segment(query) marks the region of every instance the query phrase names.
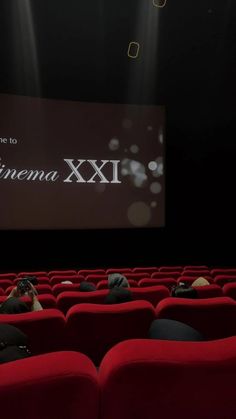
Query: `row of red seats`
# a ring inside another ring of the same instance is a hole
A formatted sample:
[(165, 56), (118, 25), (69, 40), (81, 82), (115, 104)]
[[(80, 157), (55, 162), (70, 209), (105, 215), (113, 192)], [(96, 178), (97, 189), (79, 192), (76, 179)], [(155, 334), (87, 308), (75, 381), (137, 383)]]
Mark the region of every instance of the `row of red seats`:
[(236, 414), (235, 391), (236, 359), (236, 336), (225, 339), (207, 342), (188, 342), (160, 341), (141, 339), (130, 340), (117, 345), (108, 352), (102, 362), (98, 371), (89, 359), (84, 354), (73, 352), (60, 352), (43, 355), (0, 365), (0, 399), (1, 411), (6, 412), (9, 419), (20, 416), (26, 419), (56, 419), (60, 418), (73, 419), (158, 419), (188, 418), (197, 419), (221, 418), (235, 419)]
[(151, 323), (155, 318), (173, 319), (187, 324), (198, 330), (207, 340), (218, 339), (236, 335), (236, 302), (228, 297), (218, 297), (209, 299), (193, 300), (169, 297), (161, 301), (155, 308), (148, 301), (133, 301), (116, 305), (88, 304), (78, 304), (72, 307), (65, 316), (58, 309), (48, 309), (40, 311), (20, 314), (0, 315), (0, 323), (8, 323), (17, 327), (29, 336), (33, 354), (38, 354), (61, 350), (76, 350), (87, 354), (97, 366), (107, 351), (117, 343), (124, 340), (134, 338), (147, 338), (148, 331)]
[[(168, 275), (163, 275), (159, 273), (155, 273), (152, 277), (145, 277), (141, 274), (133, 274), (127, 275), (127, 278), (130, 283), (130, 286), (143, 286), (164, 285), (170, 288), (180, 282), (184, 282), (191, 285), (195, 279), (199, 277), (198, 275), (194, 276), (183, 276), (171, 277), (167, 274)], [(84, 280), (92, 283), (97, 286), (97, 289), (103, 289), (107, 287), (107, 275), (90, 275), (86, 278), (76, 275), (78, 276), (57, 276), (50, 279), (46, 277), (39, 277), (38, 282), (40, 286), (45, 285), (52, 287), (63, 282), (68, 281), (78, 285)], [(213, 279), (209, 276), (205, 275), (204, 277), (208, 280), (209, 283), (218, 285), (222, 286), (227, 283), (236, 281), (236, 275), (218, 275)], [(21, 279), (17, 278), (13, 280), (0, 278), (0, 288), (5, 290), (12, 286), (16, 286)]]
[(208, 275), (214, 277), (223, 274), (236, 275), (236, 268), (209, 268), (205, 265), (197, 266), (189, 266), (191, 265), (183, 267), (179, 266), (153, 267), (132, 268), (111, 268), (106, 270), (104, 269), (92, 269), (70, 270), (55, 270), (47, 272), (48, 271), (27, 271), (18, 273), (4, 273), (0, 274), (0, 277), (11, 279), (20, 278), (20, 277), (33, 275), (39, 277), (47, 277), (52, 278), (53, 276), (64, 275), (68, 276), (79, 275), (86, 277), (89, 275), (106, 275), (118, 272), (126, 274), (139, 273), (143, 274), (144, 273), (150, 276), (154, 273), (160, 273), (165, 274), (172, 273), (180, 275), (184, 273), (191, 274), (203, 274)]
[[(46, 285), (40, 285), (36, 287), (41, 294), (37, 296), (43, 308), (57, 308), (65, 314), (73, 305), (83, 303), (88, 303), (103, 304), (106, 297), (109, 291), (107, 288), (90, 292), (80, 292), (77, 284), (58, 284), (51, 288)], [(130, 290), (133, 300), (144, 300), (149, 302), (154, 306), (157, 306), (158, 302), (170, 296), (170, 290), (166, 286), (158, 285), (157, 286), (141, 287), (131, 287)], [(231, 283), (226, 285), (222, 288), (217, 285), (213, 284), (205, 286), (195, 287), (199, 298), (205, 298), (220, 297), (224, 295), (236, 299), (236, 283)], [(3, 294), (0, 298), (0, 303), (4, 302), (7, 296)], [(30, 299), (26, 297), (21, 297), (26, 303), (30, 304)]]

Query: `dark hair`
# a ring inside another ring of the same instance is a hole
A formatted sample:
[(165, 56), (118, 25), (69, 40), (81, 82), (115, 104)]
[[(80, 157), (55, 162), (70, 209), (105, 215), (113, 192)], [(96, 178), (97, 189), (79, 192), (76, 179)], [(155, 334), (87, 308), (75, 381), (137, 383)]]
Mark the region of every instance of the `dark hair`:
[(79, 289), (79, 291), (84, 292), (94, 291), (96, 290), (96, 286), (92, 283), (86, 281), (82, 281), (80, 284)]
[(105, 304), (115, 304), (127, 302), (132, 301), (132, 295), (130, 291), (126, 288), (123, 288), (115, 287), (111, 289), (105, 299)]
[(169, 319), (158, 319), (153, 321), (150, 327), (149, 332), (149, 338), (154, 339), (166, 340), (185, 341), (200, 341), (204, 340), (204, 339), (200, 332), (188, 325), (184, 323), (175, 320)]
[(184, 285), (179, 285), (171, 289), (171, 295), (172, 297), (185, 298), (189, 298), (194, 299), (198, 298), (198, 295), (197, 290), (191, 287)]
[(28, 339), (26, 335), (17, 328), (11, 325), (7, 324), (0, 324), (0, 364), (25, 358), (31, 356), (30, 352), (28, 348)]
[(11, 297), (4, 301), (0, 307), (0, 314), (17, 314), (29, 312), (30, 310), (27, 304), (19, 299), (17, 298)]

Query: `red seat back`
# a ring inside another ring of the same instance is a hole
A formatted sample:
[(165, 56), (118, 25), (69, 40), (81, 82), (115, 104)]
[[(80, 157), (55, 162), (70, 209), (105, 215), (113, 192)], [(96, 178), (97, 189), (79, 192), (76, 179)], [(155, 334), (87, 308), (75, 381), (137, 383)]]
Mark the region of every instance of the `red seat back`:
[(76, 305), (69, 310), (66, 317), (67, 321), (66, 327), (68, 334), (68, 339), (72, 344), (72, 349), (82, 352), (89, 356), (94, 361), (95, 365), (99, 365), (100, 361), (108, 350), (117, 343), (125, 339), (147, 337), (149, 328), (152, 321), (155, 317), (155, 311), (151, 304), (145, 301), (134, 301), (125, 303), (110, 305), (84, 304)]

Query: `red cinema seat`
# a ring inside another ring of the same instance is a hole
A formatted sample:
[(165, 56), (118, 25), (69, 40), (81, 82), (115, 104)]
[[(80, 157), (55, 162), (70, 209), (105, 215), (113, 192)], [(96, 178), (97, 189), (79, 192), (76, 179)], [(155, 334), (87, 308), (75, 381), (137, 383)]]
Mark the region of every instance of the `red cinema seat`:
[(124, 342), (118, 344), (107, 353), (102, 362), (99, 369), (99, 380), (101, 391), (101, 419), (108, 419), (186, 419), (235, 419), (236, 415), (235, 390), (236, 362), (236, 336), (226, 339), (207, 342), (185, 342), (161, 340), (132, 340)]
[(65, 318), (59, 310), (55, 309), (44, 309), (44, 310), (19, 314), (0, 314), (0, 323), (7, 323), (17, 327), (29, 337), (30, 347), (33, 355), (56, 351), (64, 349), (66, 344), (65, 339)]
[(236, 268), (215, 268), (210, 271), (210, 272), (213, 278), (214, 278), (219, 275), (229, 275), (236, 276)]
[(125, 277), (129, 280), (131, 279), (137, 281), (137, 282), (142, 279), (145, 278), (151, 277), (149, 276), (151, 275), (147, 272), (143, 273), (129, 273), (125, 274)]
[(192, 270), (207, 270), (209, 269), (208, 266), (204, 265), (187, 265), (183, 267), (184, 272), (185, 271)]
[(86, 303), (103, 304), (107, 295), (109, 291), (102, 289), (104, 290), (100, 290), (89, 292), (64, 292), (58, 295), (57, 300), (57, 305), (58, 309), (65, 313), (75, 304)]
[[(37, 291), (39, 295), (44, 294), (52, 294), (52, 289), (50, 285), (48, 284), (38, 284), (40, 285), (36, 285), (35, 288)], [(12, 285), (6, 289), (6, 294), (9, 295), (9, 294), (12, 290), (14, 287), (15, 289), (15, 285)]]
[(159, 285), (161, 286), (155, 286), (143, 288), (141, 287), (134, 288), (130, 288), (133, 300), (144, 300), (150, 302), (153, 306), (157, 305), (159, 301), (170, 296), (170, 293), (167, 287), (163, 286)]
[(65, 281), (69, 281), (75, 284), (79, 284), (80, 282), (84, 281), (84, 277), (81, 275), (56, 275), (51, 277), (49, 282), (51, 286), (53, 286), (57, 284), (60, 284)]
[(5, 296), (5, 292), (4, 289), (0, 287), (0, 296)]
[(147, 287), (151, 286), (162, 285), (170, 289), (174, 286), (178, 285), (177, 284), (176, 280), (172, 278), (155, 279), (155, 278), (147, 278), (140, 280), (138, 283), (139, 287)]
[(38, 295), (38, 300), (44, 309), (57, 308), (57, 302), (55, 297), (51, 294), (45, 294), (47, 293)]
[(79, 291), (80, 287), (80, 284), (63, 284), (59, 283), (61, 284), (57, 284), (52, 287), (52, 292), (54, 296), (57, 296), (63, 292), (72, 291)]
[(92, 359), (95, 365), (99, 365), (100, 361), (109, 349), (117, 343), (124, 340), (134, 338), (147, 338), (148, 332), (151, 323), (155, 318), (155, 311), (151, 304), (145, 301), (132, 301), (126, 303), (110, 305), (84, 304), (76, 305), (69, 310), (66, 317), (66, 327), (68, 335), (68, 341), (72, 343), (72, 349), (84, 353)]
[(203, 277), (210, 276), (211, 278), (210, 271), (208, 269), (206, 270), (186, 270), (182, 272), (182, 276), (187, 276), (197, 278), (201, 276)]
[(5, 290), (9, 287), (13, 285), (13, 282), (12, 281), (8, 279), (4, 280), (5, 279), (0, 279), (0, 287), (4, 290)]
[(157, 272), (152, 274), (151, 277), (152, 278), (162, 278), (160, 279), (167, 278), (171, 278), (176, 279), (180, 276), (180, 272), (178, 271), (172, 271), (170, 272)]
[(160, 269), (157, 267), (137, 267), (133, 269), (133, 273), (148, 273), (150, 275), (153, 273), (158, 271)]
[(202, 299), (191, 299), (171, 297), (160, 302), (156, 308), (156, 314), (157, 318), (173, 319), (187, 324), (199, 331), (207, 339), (218, 339), (235, 335), (236, 333), (236, 302), (228, 297), (221, 297)]
[(108, 276), (107, 274), (103, 275), (105, 274), (100, 274), (98, 275), (89, 275), (86, 277), (86, 281), (93, 283), (95, 285), (97, 285), (100, 281), (105, 280), (107, 281), (108, 280)]
[(231, 298), (235, 300), (236, 300), (236, 282), (228, 283), (224, 285), (222, 289), (223, 295)]
[(4, 280), (6, 279), (11, 280), (11, 281), (15, 279), (17, 275), (14, 273), (3, 273), (1, 274), (0, 275), (0, 280), (4, 279)]
[(106, 270), (106, 274), (118, 273), (122, 274), (126, 275), (125, 274), (129, 272), (130, 272), (131, 274), (132, 270), (131, 268), (110, 268)]
[(236, 282), (236, 275), (218, 275), (214, 277), (214, 283), (222, 287), (224, 285), (228, 283)]
[(79, 272), (77, 273), (85, 278), (89, 275), (105, 275), (105, 273), (106, 273), (104, 269), (82, 269), (78, 271)]
[[(97, 285), (97, 289), (99, 290), (100, 289), (107, 289), (108, 287), (108, 280), (104, 280), (100, 281)], [(132, 280), (128, 280), (130, 287), (135, 287), (137, 286), (137, 282), (136, 281), (131, 279)]]
[[(37, 277), (38, 284), (41, 285), (49, 285), (49, 278), (47, 277), (43, 277), (44, 276), (40, 277)], [(17, 278), (13, 280), (13, 284), (16, 285), (17, 285), (17, 283), (23, 278), (21, 277), (17, 277)]]
[(57, 419), (61, 418), (72, 419), (98, 419), (99, 399), (99, 389), (96, 369), (92, 363), (85, 355), (74, 352), (57, 352), (28, 358), (0, 365), (0, 372), (1, 376), (0, 385), (0, 403), (2, 415), (9, 419), (13, 419), (18, 417), (26, 419)]
[(36, 276), (37, 278), (40, 277), (47, 277), (48, 275), (49, 274), (45, 271), (33, 271), (29, 272), (21, 272), (16, 276), (19, 278), (30, 276)]
[(54, 276), (73, 276), (77, 275), (77, 271), (75, 270), (53, 270), (48, 273), (49, 278), (50, 278)]
[(196, 289), (198, 296), (198, 298), (210, 298), (219, 297), (223, 296), (222, 288), (220, 286), (213, 284), (210, 285), (194, 287), (192, 288)]
[(159, 268), (159, 271), (162, 272), (179, 272), (181, 273), (183, 269), (183, 267), (179, 266), (163, 266)]

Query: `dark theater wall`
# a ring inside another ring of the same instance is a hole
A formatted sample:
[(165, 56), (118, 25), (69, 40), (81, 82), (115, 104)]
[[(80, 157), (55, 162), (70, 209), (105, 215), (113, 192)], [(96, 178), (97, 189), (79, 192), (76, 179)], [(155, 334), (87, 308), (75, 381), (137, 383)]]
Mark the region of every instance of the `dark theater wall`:
[[(23, 30), (19, 22), (19, 15), (24, 23), (26, 10), (20, 9), (20, 1), (10, 0), (0, 0), (0, 27), (5, 36), (0, 42), (0, 56), (5, 58), (0, 64), (0, 93), (56, 99), (91, 102), (149, 105), (164, 105), (166, 109), (165, 173), (166, 177), (166, 225), (162, 228), (149, 228), (90, 230), (0, 231), (0, 270), (71, 268), (173, 264), (184, 264), (235, 265), (236, 209), (235, 191), (236, 127), (236, 3), (232, 0), (167, 0), (165, 7), (157, 8), (158, 0), (98, 0), (82, 2), (75, 0), (33, 0), (29, 2), (34, 23), (34, 46), (37, 50), (37, 61), (28, 61), (28, 74), (23, 64), (27, 58), (27, 50), (30, 46), (30, 24), (24, 43), (25, 49), (17, 43)], [(140, 49), (138, 59), (127, 57), (129, 42), (137, 42)]]

